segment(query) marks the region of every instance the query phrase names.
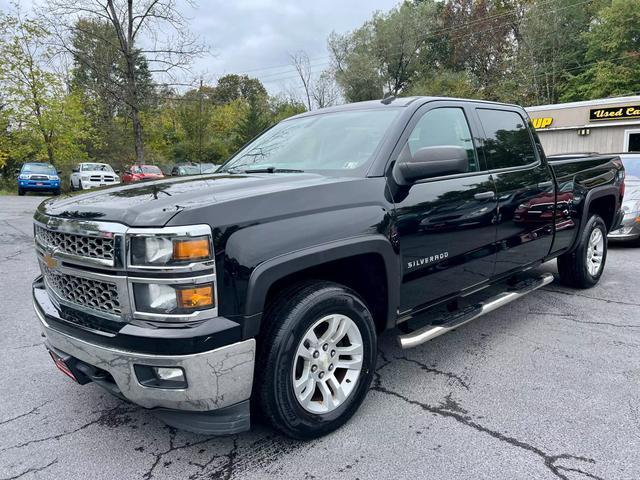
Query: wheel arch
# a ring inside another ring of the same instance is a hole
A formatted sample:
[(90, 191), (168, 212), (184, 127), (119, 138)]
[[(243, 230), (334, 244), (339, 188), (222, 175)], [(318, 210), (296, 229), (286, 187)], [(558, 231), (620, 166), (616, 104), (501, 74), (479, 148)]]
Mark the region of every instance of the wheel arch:
[[(377, 323), (380, 330), (395, 327), (396, 312), (399, 304), (400, 278), (400, 269), (399, 260), (388, 239), (380, 235), (367, 235), (328, 243), (281, 255), (258, 265), (250, 275), (245, 307), (246, 315), (255, 315), (263, 312), (268, 301), (277, 291), (279, 286), (283, 286), (290, 282), (306, 279), (329, 279), (325, 276), (316, 276), (320, 272), (335, 269), (345, 266), (351, 261), (365, 262), (369, 259), (378, 258), (384, 274), (384, 288), (386, 296), (384, 306), (384, 312), (380, 313)], [(357, 277), (358, 272), (343, 272), (335, 271), (330, 279), (347, 285), (353, 288), (350, 281), (339, 281)], [(364, 299), (368, 300), (366, 292), (359, 292), (354, 288)]]
[(578, 244), (579, 238), (579, 234), (592, 214), (595, 213), (601, 216), (605, 223), (608, 232), (610, 232), (616, 220), (616, 213), (619, 208), (619, 197), (620, 191), (619, 187), (612, 185), (595, 187), (586, 194), (581, 212), (579, 218), (579, 228), (569, 251), (574, 251)]

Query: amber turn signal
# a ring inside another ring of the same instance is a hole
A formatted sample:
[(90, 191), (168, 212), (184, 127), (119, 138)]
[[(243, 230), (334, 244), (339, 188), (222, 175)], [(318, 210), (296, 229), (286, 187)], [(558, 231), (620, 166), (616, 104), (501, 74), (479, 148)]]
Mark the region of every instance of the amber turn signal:
[(173, 259), (178, 261), (193, 260), (201, 260), (210, 258), (210, 245), (208, 237), (200, 237), (198, 238), (179, 240), (175, 240), (173, 243)]
[(177, 290), (177, 306), (180, 308), (189, 309), (200, 308), (198, 309), (207, 308), (212, 308), (214, 305), (214, 299), (213, 286), (211, 285), (197, 287)]

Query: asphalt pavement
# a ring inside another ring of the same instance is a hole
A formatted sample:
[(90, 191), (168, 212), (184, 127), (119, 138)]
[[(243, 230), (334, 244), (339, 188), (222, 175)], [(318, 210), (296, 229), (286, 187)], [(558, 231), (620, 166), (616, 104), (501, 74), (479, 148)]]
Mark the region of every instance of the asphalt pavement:
[[(374, 385), (359, 411), (344, 428), (319, 440), (304, 442), (289, 440), (259, 424), (250, 432), (228, 437), (212, 438), (170, 429), (145, 410), (113, 398), (96, 385), (78, 386), (57, 371), (45, 350), (30, 299), (30, 285), (38, 272), (33, 246), (31, 216), (42, 197), (0, 197), (0, 480), (17, 479), (230, 479), (482, 479), (640, 479), (640, 249), (611, 246), (602, 281), (593, 289), (573, 292), (556, 283), (417, 348), (404, 351), (396, 347), (394, 331), (379, 339), (379, 358)], [(541, 267), (556, 274), (555, 261)]]

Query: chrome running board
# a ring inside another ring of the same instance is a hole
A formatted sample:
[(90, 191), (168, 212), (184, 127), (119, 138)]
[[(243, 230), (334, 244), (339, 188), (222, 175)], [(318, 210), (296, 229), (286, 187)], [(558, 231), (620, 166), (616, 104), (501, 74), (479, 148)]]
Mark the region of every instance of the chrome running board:
[(553, 282), (554, 278), (552, 274), (546, 273), (537, 278), (532, 279), (519, 289), (503, 292), (487, 300), (457, 312), (451, 314), (444, 318), (440, 325), (428, 325), (411, 332), (398, 336), (398, 340), (400, 345), (403, 349), (412, 348), (435, 338), (447, 332), (495, 310), (536, 290)]

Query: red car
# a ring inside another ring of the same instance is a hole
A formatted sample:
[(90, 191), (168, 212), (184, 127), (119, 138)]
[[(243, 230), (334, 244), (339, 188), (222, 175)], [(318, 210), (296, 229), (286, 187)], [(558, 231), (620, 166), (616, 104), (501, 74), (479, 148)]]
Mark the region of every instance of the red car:
[(150, 180), (164, 178), (164, 175), (160, 169), (160, 168), (154, 165), (132, 165), (125, 170), (121, 177), (123, 183), (127, 184), (143, 180)]

